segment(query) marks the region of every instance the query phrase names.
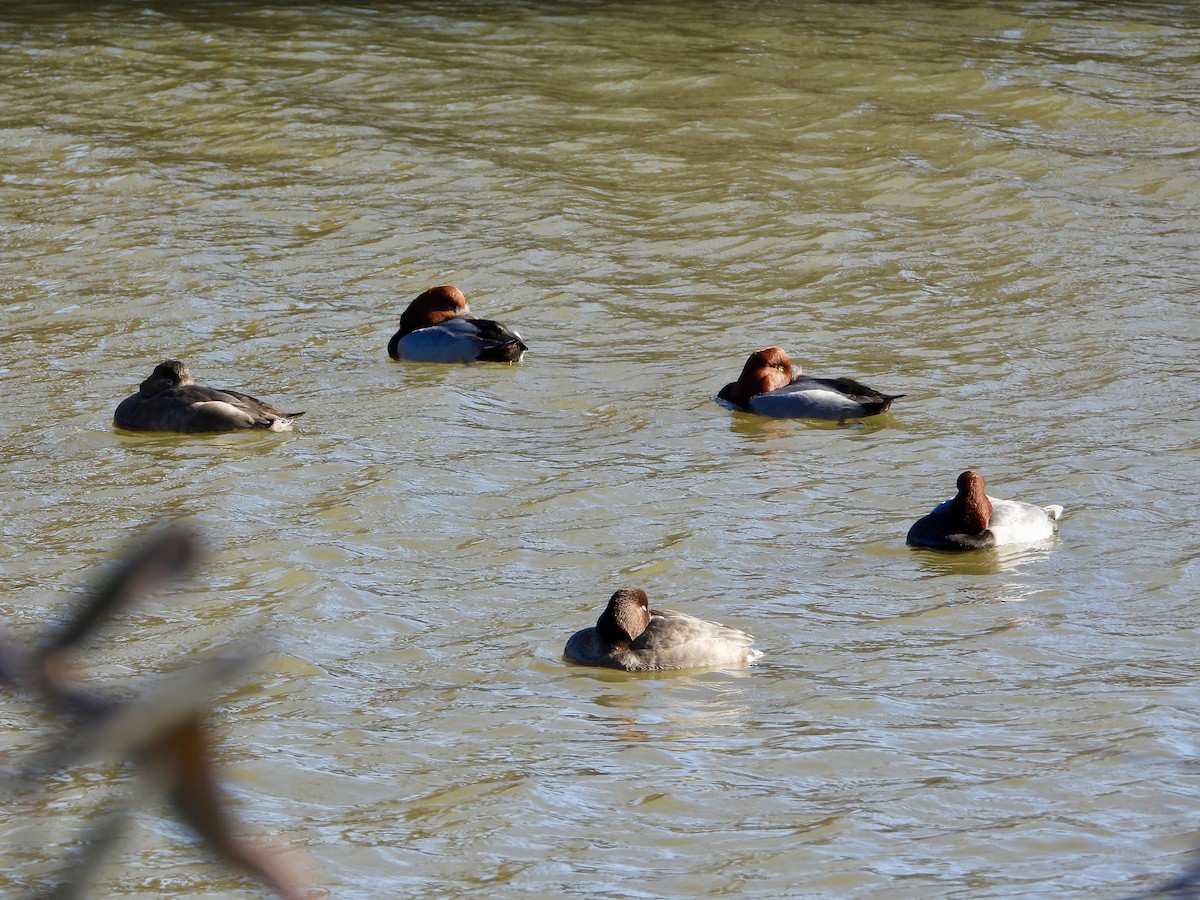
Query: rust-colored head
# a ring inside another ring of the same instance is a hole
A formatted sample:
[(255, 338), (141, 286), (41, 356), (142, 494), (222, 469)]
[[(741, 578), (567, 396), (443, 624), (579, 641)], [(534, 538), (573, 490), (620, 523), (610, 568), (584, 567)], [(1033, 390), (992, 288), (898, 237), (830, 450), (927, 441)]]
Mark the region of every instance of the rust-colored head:
[(413, 300), (401, 316), (400, 325), (400, 336), (421, 328), (435, 326), (458, 316), (469, 313), (469, 305), (463, 293), (454, 285), (440, 285), (428, 289)]
[(960, 474), (957, 480), (958, 493), (952, 501), (949, 513), (962, 528), (965, 534), (980, 534), (989, 527), (992, 512), (992, 505), (986, 494), (984, 476), (976, 470), (967, 470)]
[(752, 397), (775, 390), (790, 384), (794, 376), (794, 371), (787, 353), (781, 348), (773, 346), (755, 351), (749, 356), (737, 381), (725, 386), (719, 394), (721, 398), (740, 406), (746, 406)]

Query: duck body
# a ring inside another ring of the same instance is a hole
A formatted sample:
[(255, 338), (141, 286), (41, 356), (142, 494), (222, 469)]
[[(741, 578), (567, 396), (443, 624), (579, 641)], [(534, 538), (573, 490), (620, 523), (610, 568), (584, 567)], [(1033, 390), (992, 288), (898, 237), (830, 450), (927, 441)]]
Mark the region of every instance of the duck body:
[(292, 420), (304, 412), (286, 413), (245, 393), (199, 385), (194, 382), (185, 364), (176, 360), (166, 360), (155, 368), (151, 376), (142, 383), (137, 392), (121, 402), (114, 413), (114, 426), (130, 430), (190, 433), (208, 433), (255, 429), (277, 431), (290, 430)]
[(840, 420), (873, 416), (888, 411), (893, 401), (904, 394), (886, 395), (851, 378), (819, 378), (797, 373), (785, 351), (777, 347), (769, 347), (754, 352), (749, 357), (738, 380), (724, 386), (717, 397), (737, 407), (757, 414), (781, 418), (812, 418)]
[(969, 470), (959, 475), (957, 496), (937, 505), (931, 512), (914, 523), (907, 534), (906, 543), (911, 546), (929, 549), (956, 551), (983, 549), (1045, 540), (1056, 534), (1063, 507), (1059, 505), (1039, 506), (1019, 501), (1000, 499), (986, 495), (984, 478), (980, 473)]
[(650, 610), (645, 592), (641, 588), (627, 587), (615, 592), (595, 626), (577, 632), (567, 641), (563, 657), (572, 663), (633, 671), (647, 671), (694, 668), (741, 668), (762, 656), (762, 652), (751, 647), (754, 638), (745, 632), (723, 624), (704, 620), (673, 610)]
[(427, 290), (412, 301), (401, 317), (400, 327), (388, 343), (389, 357), (399, 360), (445, 363), (478, 361), (519, 362), (528, 348), (516, 331), (496, 321), (476, 318), (470, 314), (469, 307), (461, 291), (452, 285), (443, 285)]
[(817, 378), (800, 375), (784, 387), (751, 397), (745, 408), (754, 413), (778, 418), (803, 418), (840, 419), (869, 417), (886, 411), (899, 395), (887, 396), (850, 378)]

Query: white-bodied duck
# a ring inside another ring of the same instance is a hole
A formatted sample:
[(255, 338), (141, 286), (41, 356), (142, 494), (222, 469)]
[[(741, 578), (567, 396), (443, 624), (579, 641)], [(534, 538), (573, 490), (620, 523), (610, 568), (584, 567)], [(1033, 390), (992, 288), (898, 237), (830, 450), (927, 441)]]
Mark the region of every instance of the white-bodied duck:
[(1024, 502), (994, 498), (986, 495), (984, 475), (969, 469), (958, 476), (956, 496), (936, 506), (931, 512), (914, 523), (907, 534), (906, 543), (914, 547), (955, 551), (981, 549), (1038, 541), (1054, 536), (1064, 508), (1060, 505), (1038, 506)]
[(784, 418), (812, 418), (840, 420), (873, 416), (886, 412), (894, 401), (904, 394), (886, 395), (850, 378), (818, 378), (796, 373), (786, 351), (778, 347), (768, 347), (756, 351), (750, 355), (738, 380), (724, 386), (717, 396), (741, 409), (763, 415)]
[(575, 633), (566, 644), (563, 658), (573, 663), (634, 671), (698, 668), (742, 668), (763, 655), (751, 646), (754, 637), (741, 630), (718, 623), (706, 621), (672, 610), (650, 610), (647, 594), (640, 587), (624, 587), (613, 594), (595, 626)]
[(388, 344), (388, 352), (392, 359), (444, 363), (479, 361), (519, 362), (528, 348), (517, 332), (498, 322), (472, 317), (466, 298), (458, 288), (452, 285), (440, 285), (427, 290), (414, 299), (401, 316), (400, 327)]

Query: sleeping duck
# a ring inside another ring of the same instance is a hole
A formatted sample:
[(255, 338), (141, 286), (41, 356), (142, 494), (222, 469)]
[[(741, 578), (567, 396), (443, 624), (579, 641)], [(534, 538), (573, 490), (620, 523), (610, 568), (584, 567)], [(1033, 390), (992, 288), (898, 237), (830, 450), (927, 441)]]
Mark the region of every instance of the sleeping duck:
[(250, 429), (283, 431), (291, 429), (291, 419), (301, 416), (303, 412), (286, 413), (249, 395), (237, 391), (203, 386), (194, 382), (185, 364), (177, 360), (166, 360), (155, 367), (150, 377), (141, 383), (138, 391), (119, 404), (114, 415), (115, 427), (141, 431), (168, 431), (185, 433), (222, 432)]
[(738, 408), (766, 416), (786, 418), (815, 418), (841, 420), (878, 415), (887, 411), (894, 400), (906, 395), (886, 395), (850, 378), (815, 378), (796, 372), (786, 352), (778, 347), (768, 347), (756, 351), (750, 355), (738, 380), (724, 386), (716, 396)]
[(476, 361), (519, 362), (528, 348), (517, 332), (495, 321), (476, 318), (470, 314), (468, 303), (460, 290), (452, 285), (432, 287), (415, 298), (401, 316), (400, 327), (388, 343), (388, 352), (392, 359), (425, 362), (465, 362)]
[(695, 668), (701, 667), (720, 668), (745, 667), (763, 653), (750, 647), (754, 637), (738, 629), (671, 610), (649, 610), (647, 593), (639, 587), (624, 587), (613, 594), (595, 626), (576, 632), (565, 645), (564, 658), (573, 663), (635, 671)]
[(1054, 536), (1064, 508), (1059, 505), (1039, 506), (1019, 501), (999, 499), (986, 495), (984, 475), (969, 469), (958, 476), (956, 496), (936, 506), (931, 512), (914, 523), (907, 534), (906, 543), (911, 546), (939, 550), (973, 550), (1038, 541)]

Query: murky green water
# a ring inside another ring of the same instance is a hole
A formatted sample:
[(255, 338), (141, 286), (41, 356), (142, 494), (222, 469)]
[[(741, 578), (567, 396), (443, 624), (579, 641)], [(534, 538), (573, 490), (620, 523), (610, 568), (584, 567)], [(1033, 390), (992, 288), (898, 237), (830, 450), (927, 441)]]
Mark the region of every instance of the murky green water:
[[(7, 4), (0, 8), (0, 287), (3, 293), (0, 562), (6, 631), (31, 638), (129, 538), (162, 516), (192, 516), (216, 545), (201, 575), (125, 617), (96, 647), (104, 679), (163, 672), (237, 633), (277, 634), (280, 657), (222, 702), (223, 756), (245, 819), (306, 849), (333, 896), (1120, 897), (1179, 869), (1200, 819), (1196, 773), (1197, 403), (1200, 15), (1187, 3), (528, 3), (355, 4)], [(564, 666), (561, 645), (624, 583), (641, 583), (655, 602), (749, 629), (768, 655), (751, 671), (637, 678)], [(291, 435), (180, 437), (114, 433), (112, 408), (167, 356), (186, 359), (198, 378), (309, 411)], [(848, 428), (731, 414), (710, 398), (764, 344), (781, 344), (807, 369), (907, 393), (888, 418)], [(903, 534), (971, 466), (986, 472), (993, 494), (1067, 506), (1060, 539), (1047, 546), (962, 559), (908, 552)], [(444, 281), (459, 284), (478, 312), (517, 326), (533, 350), (521, 367), (397, 365), (383, 351), (408, 298)], [(161, 817), (143, 815), (95, 896), (252, 896)], [(4, 893), (27, 891), (52, 871), (107, 775), (62, 777), (32, 811), (52, 820), (30, 839), (24, 814), (2, 826)], [(6, 698), (0, 706), (2, 745), (18, 760), (40, 737), (29, 707)]]

